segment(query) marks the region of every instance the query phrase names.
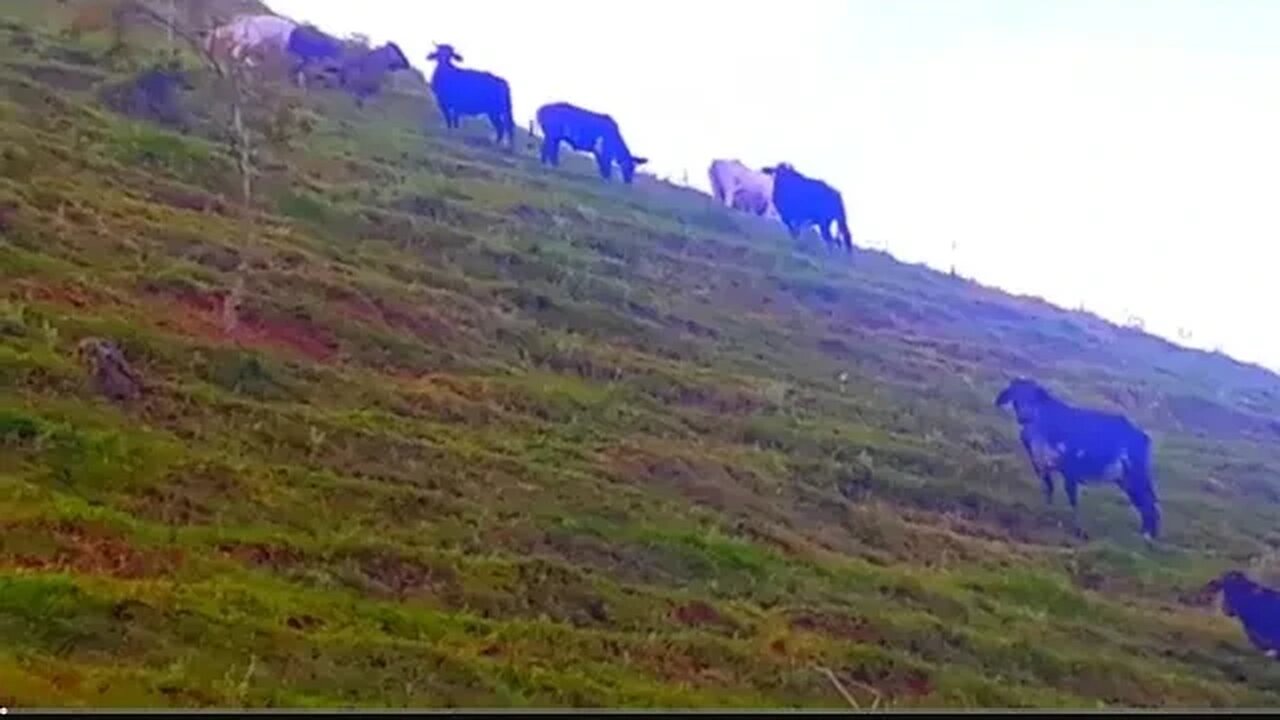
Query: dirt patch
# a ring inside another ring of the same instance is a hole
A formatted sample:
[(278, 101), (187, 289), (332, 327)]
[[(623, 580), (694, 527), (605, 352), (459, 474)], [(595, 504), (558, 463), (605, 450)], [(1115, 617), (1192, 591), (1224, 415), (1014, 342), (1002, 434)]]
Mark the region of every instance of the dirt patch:
[(841, 675), (855, 687), (875, 689), (882, 699), (890, 701), (903, 698), (928, 696), (934, 692), (934, 685), (929, 675), (921, 670), (909, 668), (874, 668), (859, 667), (845, 670)]
[(375, 595), (400, 599), (423, 595), (438, 595), (446, 593), (457, 585), (456, 573), (450, 568), (431, 565), (388, 552), (365, 551), (351, 557), (357, 566), (366, 590)]
[(449, 324), (421, 308), (411, 311), (404, 307), (380, 298), (348, 298), (335, 303), (340, 314), (352, 317), (373, 324), (384, 324), (392, 329), (405, 331), (417, 337), (437, 341), (447, 341), (455, 336)]
[(237, 498), (241, 485), (231, 470), (217, 465), (203, 464), (198, 466), (183, 468), (168, 475), (159, 486), (148, 488), (129, 505), (130, 512), (144, 519), (172, 525), (192, 525), (207, 524), (214, 519), (217, 506), (223, 501)]
[(250, 311), (241, 315), (239, 323), (232, 334), (236, 339), (251, 345), (270, 348), (282, 348), (291, 350), (317, 362), (330, 362), (336, 354), (339, 345), (330, 333), (310, 322), (302, 320), (267, 317)]
[(566, 561), (572, 565), (588, 568), (624, 582), (672, 586), (679, 585), (679, 573), (667, 567), (672, 565), (663, 554), (652, 549), (630, 544), (612, 544), (602, 539), (587, 535), (554, 532), (548, 534), (536, 548), (549, 555)]
[(109, 295), (77, 283), (36, 284), (30, 282), (20, 281), (14, 284), (20, 289), (28, 302), (43, 302), (60, 306), (81, 309), (90, 307), (100, 309), (117, 305)]
[(150, 199), (154, 202), (185, 211), (200, 213), (214, 213), (219, 215), (228, 216), (232, 213), (226, 201), (221, 197), (202, 190), (184, 187), (174, 184), (157, 184), (148, 189)]
[(330, 362), (337, 353), (338, 343), (331, 333), (306, 320), (269, 316), (253, 310), (242, 310), (234, 329), (228, 334), (223, 321), (223, 309), (227, 292), (199, 292), (185, 289), (181, 290), (157, 289), (150, 292), (164, 303), (156, 307), (157, 315), (165, 319), (163, 324), (189, 336), (221, 341), (232, 340), (251, 348), (262, 350), (285, 350), (319, 363)]
[(793, 628), (829, 637), (860, 643), (880, 643), (884, 638), (863, 618), (832, 613), (806, 611), (793, 614), (790, 618), (790, 623)]
[(789, 521), (778, 508), (773, 498), (766, 499), (754, 486), (756, 482), (749, 471), (739, 468), (730, 469), (727, 465), (715, 461), (678, 455), (653, 449), (621, 447), (611, 451), (610, 472), (624, 484), (641, 484), (670, 491), (688, 500), (720, 510), (735, 516), (787, 526)]
[(287, 546), (262, 543), (224, 543), (218, 546), (219, 552), (240, 562), (255, 568), (264, 568), (279, 572), (298, 567), (303, 563), (305, 556), (301, 551)]
[(70, 572), (89, 575), (103, 575), (126, 579), (135, 579), (164, 575), (170, 573), (184, 562), (184, 556), (180, 550), (156, 550), (136, 548), (119, 535), (105, 528), (61, 521), (4, 527), (3, 532), (8, 535), (47, 540), (40, 549), (7, 544), (0, 546), (0, 563), (13, 567), (46, 572)]
[(286, 625), (292, 629), (301, 632), (307, 632), (322, 628), (325, 624), (323, 620), (310, 615), (302, 614), (304, 615), (290, 616), (286, 621)]
[(729, 629), (737, 629), (737, 624), (719, 612), (716, 608), (705, 602), (698, 600), (694, 600), (674, 607), (670, 615), (673, 620), (689, 627), (715, 627)]

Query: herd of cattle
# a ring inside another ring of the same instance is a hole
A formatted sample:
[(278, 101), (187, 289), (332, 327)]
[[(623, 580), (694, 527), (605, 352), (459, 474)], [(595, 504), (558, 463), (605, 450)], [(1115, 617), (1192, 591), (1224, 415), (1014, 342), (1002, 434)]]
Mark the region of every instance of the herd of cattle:
[[(1078, 488), (1091, 482), (1115, 481), (1139, 516), (1143, 538), (1151, 544), (1160, 533), (1161, 513), (1152, 472), (1151, 442), (1147, 434), (1122, 415), (1069, 406), (1033, 380), (1015, 379), (994, 399), (997, 408), (1011, 407), (1021, 428), (1020, 440), (1042, 485), (1046, 503), (1053, 503), (1054, 473), (1061, 474), (1075, 532), (1082, 535), (1078, 519)], [(242, 16), (210, 33), (207, 50), (252, 65), (256, 52), (281, 52), (291, 60), (289, 71), (299, 85), (305, 84), (307, 71), (318, 65), (336, 76), (339, 84), (353, 94), (359, 105), (378, 92), (385, 74), (410, 68), (407, 58), (394, 43), (352, 54), (342, 42), (312, 27), (273, 16)], [(735, 160), (715, 160), (708, 171), (715, 199), (729, 207), (782, 222), (794, 238), (809, 225), (817, 225), (825, 243), (847, 250), (853, 249), (841, 194), (822, 181), (806, 177), (786, 163), (756, 171)], [(492, 125), (499, 145), (516, 143), (509, 82), (495, 74), (457, 67), (463, 57), (450, 45), (438, 43), (427, 59), (437, 64), (430, 82), (447, 128), (457, 128), (462, 117), (486, 116)], [(600, 175), (607, 180), (616, 164), (625, 183), (631, 183), (636, 168), (647, 161), (631, 152), (614, 118), (566, 103), (541, 106), (535, 116), (543, 131), (541, 162), (558, 167), (561, 143), (595, 156)], [(1280, 593), (1255, 583), (1236, 570), (1206, 584), (1204, 593), (1223, 595), (1225, 613), (1239, 619), (1251, 643), (1274, 659), (1280, 651)]]
[[(207, 37), (206, 48), (214, 57), (252, 64), (267, 54), (288, 58), (294, 83), (304, 87), (309, 72), (318, 68), (354, 96), (360, 106), (377, 93), (386, 75), (411, 68), (408, 60), (396, 43), (352, 53), (343, 42), (315, 28), (272, 15), (243, 15), (217, 28)], [(852, 252), (853, 246), (842, 195), (825, 182), (805, 176), (788, 163), (756, 171), (734, 160), (715, 160), (708, 169), (716, 199), (734, 209), (781, 221), (796, 239), (808, 226), (816, 226), (826, 245)], [(453, 46), (439, 43), (426, 59), (436, 64), (430, 83), (447, 128), (456, 129), (464, 117), (485, 116), (493, 126), (498, 144), (516, 145), (511, 88), (505, 79), (492, 73), (457, 67), (464, 60)], [(624, 183), (631, 184), (636, 168), (648, 161), (632, 153), (613, 117), (563, 102), (541, 106), (535, 114), (543, 133), (541, 162), (558, 167), (561, 143), (594, 156), (601, 177), (609, 180), (616, 165)]]

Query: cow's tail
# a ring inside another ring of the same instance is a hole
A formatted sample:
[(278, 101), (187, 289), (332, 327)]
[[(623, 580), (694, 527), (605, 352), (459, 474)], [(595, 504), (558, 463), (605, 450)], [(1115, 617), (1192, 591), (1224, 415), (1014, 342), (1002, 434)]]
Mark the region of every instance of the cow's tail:
[(845, 246), (846, 250), (852, 252), (853, 248), (852, 237), (847, 221), (847, 216), (842, 202), (838, 208), (838, 214), (836, 220), (839, 232)]
[(1149, 539), (1156, 539), (1160, 533), (1161, 514), (1151, 464), (1151, 441), (1144, 432), (1135, 431), (1127, 449), (1128, 459), (1125, 476), (1127, 493), (1131, 502), (1141, 517), (1143, 535)]

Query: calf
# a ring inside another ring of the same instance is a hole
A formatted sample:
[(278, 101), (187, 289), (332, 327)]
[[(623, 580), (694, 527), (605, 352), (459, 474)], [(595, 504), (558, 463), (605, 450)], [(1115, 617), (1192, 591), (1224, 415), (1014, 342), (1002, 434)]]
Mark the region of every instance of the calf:
[(358, 107), (363, 108), (367, 99), (379, 92), (387, 74), (402, 70), (409, 70), (411, 66), (405, 55), (396, 43), (389, 43), (376, 49), (358, 55), (345, 61), (341, 67), (339, 75), (343, 88), (353, 95)]
[[(817, 225), (824, 241), (830, 246), (834, 245), (852, 252), (851, 234), (847, 225), (844, 203), (840, 193), (825, 182), (807, 177), (795, 170), (791, 165), (784, 163), (762, 171), (774, 178), (773, 203), (793, 238), (798, 237), (801, 231), (810, 224)], [(833, 223), (837, 226), (838, 234), (833, 234), (831, 227)]]
[(737, 160), (714, 160), (709, 169), (709, 177), (714, 195), (718, 201), (729, 207), (772, 219), (780, 219), (773, 201), (774, 179), (772, 175), (753, 170)]
[(1209, 594), (1223, 593), (1223, 609), (1226, 616), (1238, 618), (1251, 645), (1273, 659), (1280, 659), (1280, 592), (1254, 582), (1238, 571), (1230, 571), (1206, 585), (1205, 592)]
[(600, 175), (603, 179), (610, 180), (613, 164), (617, 164), (624, 183), (632, 183), (636, 167), (646, 163), (647, 159), (633, 155), (622, 137), (616, 121), (608, 115), (594, 112), (564, 102), (543, 105), (536, 113), (538, 123), (543, 129), (544, 138), (541, 154), (541, 162), (553, 166), (559, 166), (559, 147), (561, 142), (568, 142), (574, 149), (594, 153)]
[(1056, 471), (1062, 474), (1076, 533), (1082, 534), (1078, 520), (1078, 486), (1110, 476), (1125, 492), (1131, 504), (1140, 515), (1143, 536), (1149, 543), (1159, 535), (1160, 512), (1150, 466), (1151, 443), (1148, 435), (1123, 416), (1094, 410), (1073, 407), (1059, 400), (1034, 381), (1019, 378), (1012, 381), (995, 399), (997, 408), (1012, 405), (1021, 428), (1020, 438), (1034, 470), (1043, 483), (1046, 503), (1052, 503), (1054, 487), (1052, 475)]
[(426, 59), (436, 62), (436, 68), (432, 76), (431, 85), (447, 127), (451, 129), (459, 127), (461, 117), (483, 115), (488, 117), (496, 132), (496, 142), (501, 146), (505, 137), (514, 149), (515, 131), (510, 87), (506, 80), (492, 73), (458, 68), (454, 63), (464, 60), (450, 44), (436, 44), (435, 49)]

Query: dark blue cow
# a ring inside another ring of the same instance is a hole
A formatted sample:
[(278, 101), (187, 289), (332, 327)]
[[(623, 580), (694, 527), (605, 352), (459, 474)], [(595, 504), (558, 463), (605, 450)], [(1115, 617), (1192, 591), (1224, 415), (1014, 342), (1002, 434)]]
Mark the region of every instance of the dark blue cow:
[(600, 175), (607, 180), (612, 176), (612, 165), (617, 164), (624, 183), (631, 184), (637, 167), (646, 163), (648, 159), (632, 155), (621, 135), (617, 124), (612, 117), (583, 109), (567, 103), (552, 103), (539, 108), (536, 115), (544, 135), (541, 156), (542, 163), (558, 167), (560, 142), (568, 142), (574, 149), (584, 152), (590, 152), (595, 156)]
[(1204, 591), (1214, 594), (1221, 592), (1224, 598), (1223, 609), (1227, 616), (1237, 618), (1242, 626), (1249, 641), (1257, 649), (1272, 659), (1280, 659), (1280, 592), (1251, 581), (1241, 571), (1229, 571), (1207, 585)]
[(451, 129), (459, 127), (461, 117), (483, 115), (488, 117), (496, 132), (496, 141), (500, 146), (505, 138), (514, 149), (515, 131), (510, 86), (506, 80), (492, 73), (458, 68), (454, 63), (464, 60), (450, 44), (436, 44), (435, 49), (426, 59), (437, 62), (431, 81), (431, 85), (447, 127)]
[(286, 47), (289, 54), (293, 59), (291, 74), (296, 84), (305, 85), (305, 71), (313, 65), (341, 66), (345, 49), (342, 41), (321, 31), (313, 26), (300, 25), (291, 32)]
[(108, 86), (103, 93), (106, 104), (116, 111), (132, 117), (158, 123), (179, 129), (183, 132), (189, 131), (190, 119), (182, 104), (182, 92), (194, 89), (187, 73), (175, 64), (147, 69), (129, 81), (118, 85)]
[[(807, 177), (795, 170), (790, 164), (783, 163), (771, 168), (765, 168), (762, 172), (774, 176), (773, 203), (794, 239), (810, 224), (817, 225), (823, 239), (828, 246), (840, 247), (851, 252), (853, 247), (842, 197), (839, 192), (823, 181)], [(839, 231), (838, 235), (832, 233), (833, 222)]]
[(1063, 475), (1065, 491), (1072, 510), (1073, 527), (1081, 534), (1078, 518), (1078, 487), (1086, 483), (1110, 477), (1123, 489), (1140, 516), (1143, 536), (1149, 543), (1159, 535), (1160, 511), (1150, 465), (1151, 443), (1148, 435), (1123, 416), (1089, 409), (1075, 408), (1059, 400), (1034, 381), (1019, 377), (1012, 381), (995, 399), (997, 408), (1012, 405), (1021, 428), (1020, 438), (1035, 471), (1042, 481), (1047, 504), (1052, 502), (1054, 486), (1052, 475), (1056, 471)]
[(340, 81), (344, 89), (353, 95), (359, 107), (363, 107), (368, 98), (379, 92), (387, 74), (412, 68), (406, 57), (396, 43), (389, 43), (376, 49), (362, 53), (343, 62), (339, 72)]

